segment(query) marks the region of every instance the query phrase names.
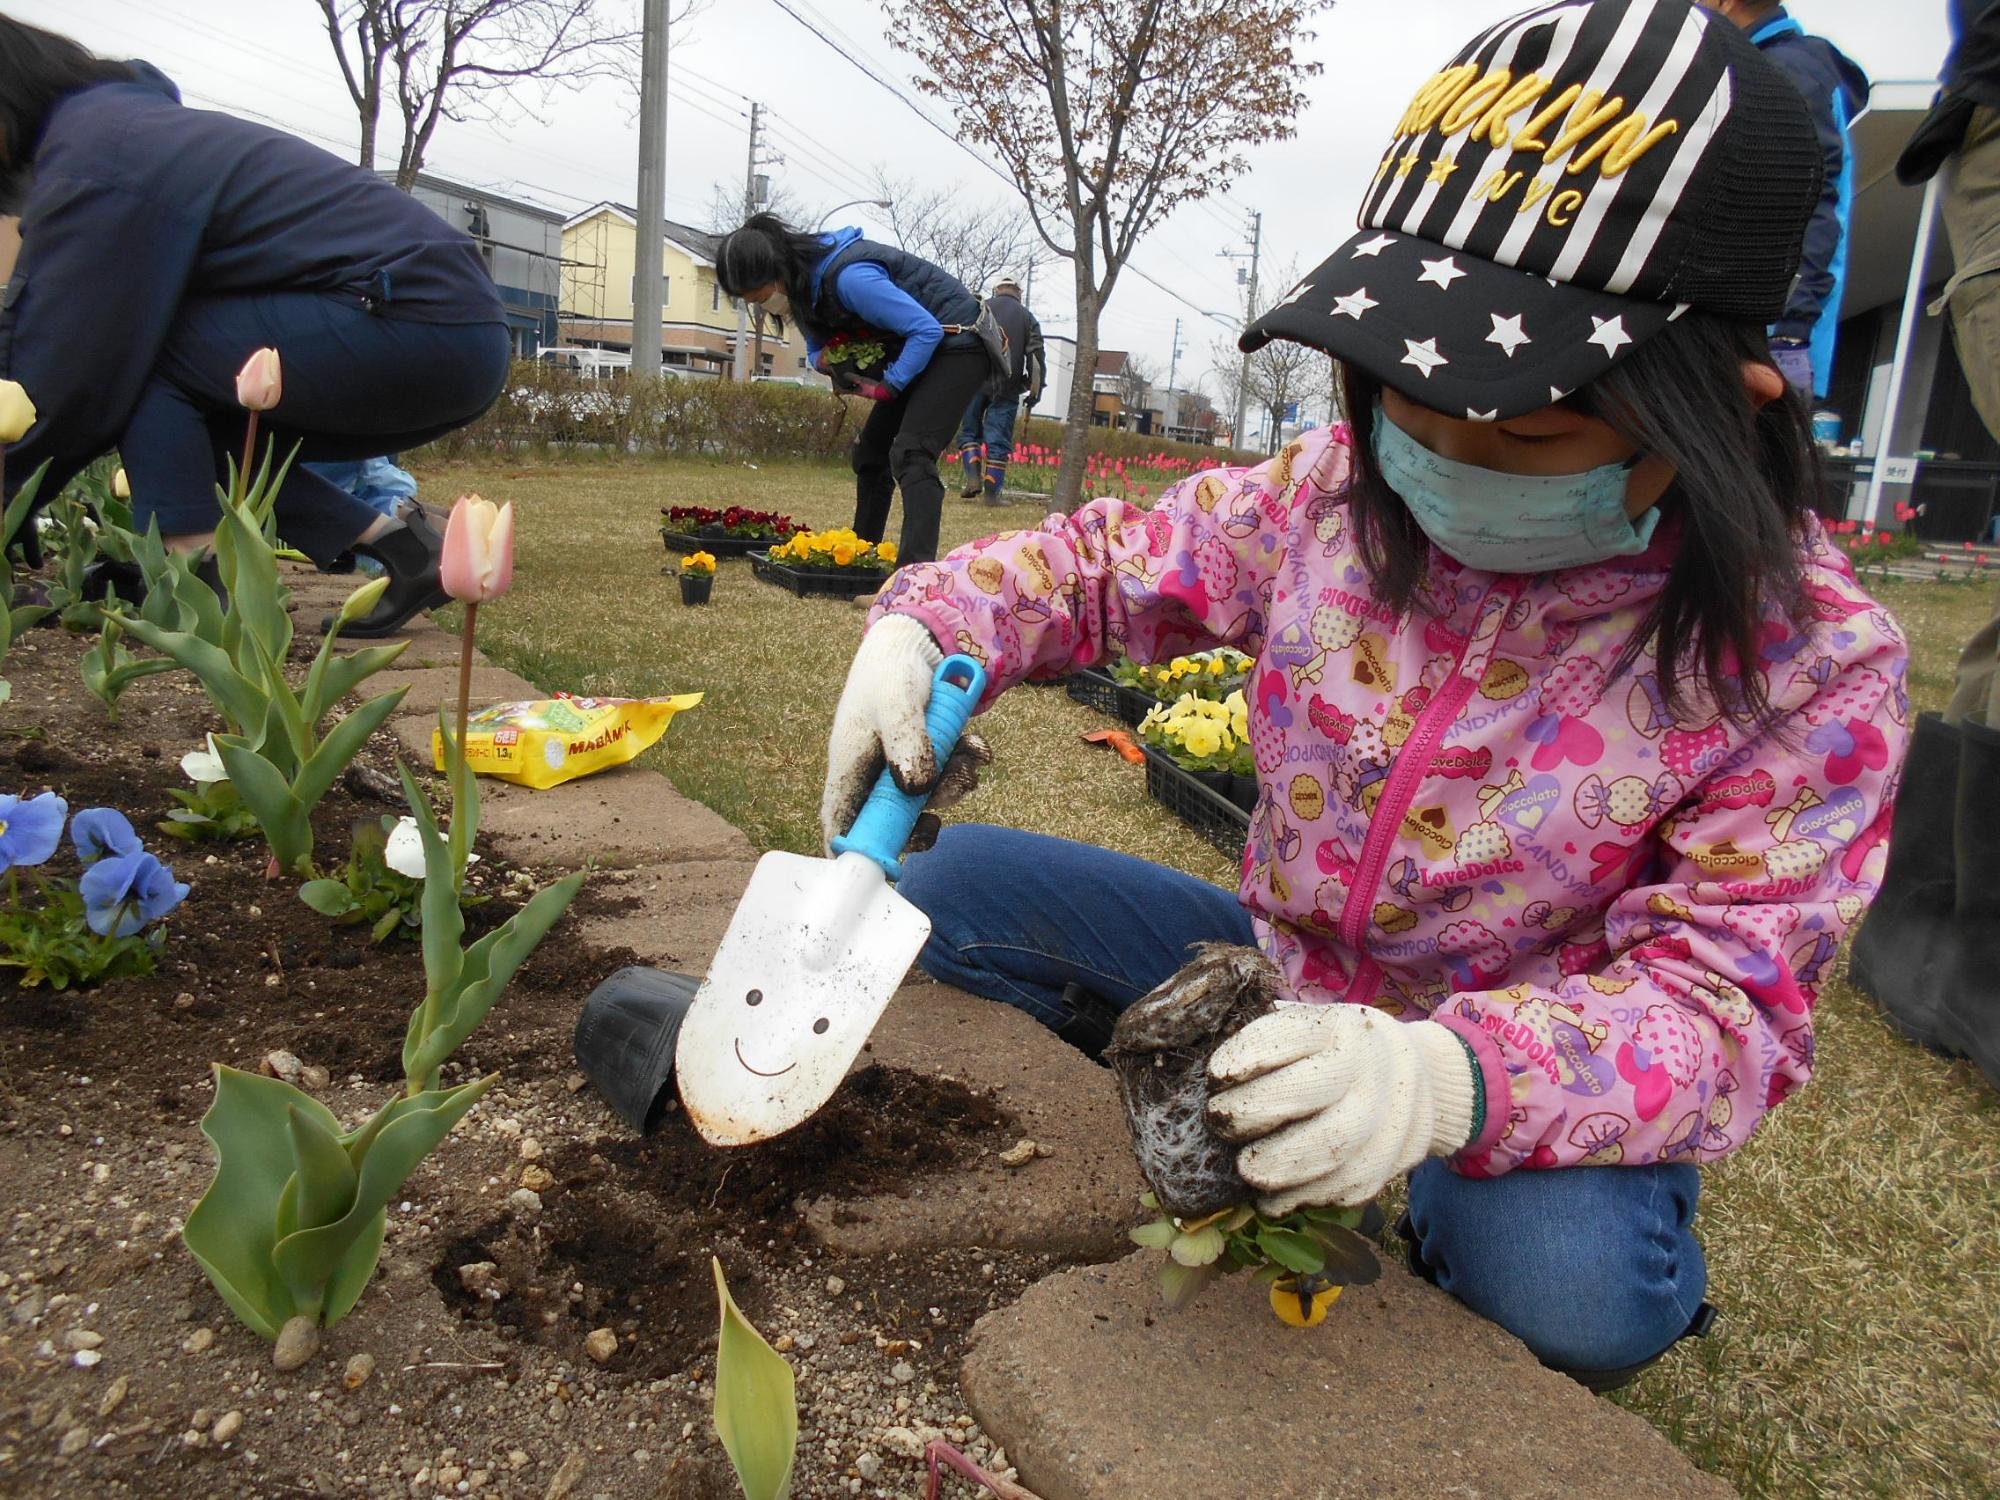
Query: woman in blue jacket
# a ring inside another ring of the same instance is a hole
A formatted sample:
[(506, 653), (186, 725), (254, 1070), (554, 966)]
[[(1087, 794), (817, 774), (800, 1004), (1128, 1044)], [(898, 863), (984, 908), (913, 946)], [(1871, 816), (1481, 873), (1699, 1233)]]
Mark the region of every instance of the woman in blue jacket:
[[(276, 347), (283, 363), (282, 399), (263, 422), (282, 456), (298, 443), (302, 460), (359, 459), (414, 448), (476, 418), (504, 388), (511, 344), (496, 291), (472, 240), (381, 178), (277, 130), (181, 105), (175, 87), (151, 66), (98, 59), (72, 41), (0, 16), (0, 211), (21, 214), (21, 250), (0, 311), (0, 376), (21, 383), (37, 406), (40, 419), (5, 455), (10, 489), (50, 460), (44, 496), (53, 496), (81, 468), (115, 446), (130, 477), (139, 524), (156, 517), (170, 545), (191, 551), (210, 542), (219, 516), (215, 487), (243, 441), (244, 414), (235, 400), (235, 374), (256, 348)], [(355, 550), (381, 561), (392, 581), (377, 609), (342, 633), (383, 636), (446, 598), (439, 586), (440, 537), (418, 511), (387, 517), (298, 464), (275, 500), (280, 535), (324, 566)]]
[[(866, 240), (854, 227), (817, 235), (795, 231), (774, 215), (758, 214), (723, 239), (717, 253), (717, 278), (724, 292), (760, 305), (767, 314), (795, 319), (816, 368), (833, 375), (837, 386), (879, 401), (857, 437), (853, 454), (858, 500), (852, 529), (869, 542), (882, 540), (894, 491), (900, 485), (903, 502), (899, 563), (936, 560), (944, 489), (937, 458), (954, 436), (967, 405), (989, 372), (988, 354), (973, 327), (980, 311), (978, 299), (947, 270), (899, 249)], [(829, 365), (823, 356), (829, 339), (840, 333), (897, 349), (880, 380), (860, 379)]]

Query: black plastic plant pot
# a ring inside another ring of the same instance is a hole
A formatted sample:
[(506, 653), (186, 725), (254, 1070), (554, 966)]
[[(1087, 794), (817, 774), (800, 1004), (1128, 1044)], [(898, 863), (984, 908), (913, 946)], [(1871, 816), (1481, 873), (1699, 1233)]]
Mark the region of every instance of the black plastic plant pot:
[(710, 602), (714, 583), (714, 573), (681, 572), (679, 582), (683, 605), (704, 605)]
[(1115, 698), (1118, 717), (1129, 726), (1135, 727), (1161, 702), (1157, 697), (1142, 690), (1120, 684), (1116, 689)]
[(648, 967), (635, 966), (621, 969), (601, 983), (586, 1000), (576, 1026), (573, 1049), (580, 1069), (609, 1106), (635, 1131), (645, 1136), (658, 1126), (671, 1087), (678, 1030), (701, 981), (696, 978)]
[(1231, 773), (1228, 779), (1228, 799), (1237, 807), (1247, 813), (1254, 812), (1259, 792), (1258, 781), (1254, 775), (1242, 775)]

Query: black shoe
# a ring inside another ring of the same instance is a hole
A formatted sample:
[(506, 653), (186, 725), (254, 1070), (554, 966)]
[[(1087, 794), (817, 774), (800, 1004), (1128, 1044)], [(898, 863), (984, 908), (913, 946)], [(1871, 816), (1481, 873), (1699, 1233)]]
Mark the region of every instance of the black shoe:
[[(135, 609), (144, 603), (148, 590), (144, 575), (137, 565), (101, 557), (85, 567), (81, 588), (83, 600), (103, 604), (114, 589), (120, 602)], [(226, 615), (228, 607), (228, 594), (221, 581), (218, 561), (211, 551), (193, 570), (196, 577), (209, 586)]]
[[(375, 558), (386, 570), (391, 582), (374, 609), (367, 616), (340, 627), (343, 637), (374, 638), (395, 634), (416, 614), (451, 602), (441, 583), (442, 538), (420, 510), (370, 542), (357, 543), (354, 550)], [(321, 622), (322, 633), (330, 632), (336, 616), (328, 615)]]
[(1119, 1014), (1109, 1001), (1073, 982), (1064, 988), (1062, 999), (1069, 1018), (1052, 1028), (1057, 1036), (1079, 1049), (1093, 1061), (1102, 1064), (1102, 1054), (1109, 1043)]

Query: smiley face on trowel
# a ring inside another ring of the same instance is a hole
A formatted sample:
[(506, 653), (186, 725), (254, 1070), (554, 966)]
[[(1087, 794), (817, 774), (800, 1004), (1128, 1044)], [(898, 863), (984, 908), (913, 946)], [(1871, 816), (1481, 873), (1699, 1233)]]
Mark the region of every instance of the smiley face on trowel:
[(890, 888), (879, 865), (855, 852), (828, 861), (774, 851), (761, 859), (708, 974), (683, 1021), (677, 1045), (675, 1073), (682, 1102), (698, 1132), (714, 1145), (740, 1145), (773, 1137), (812, 1116), (837, 1089), (929, 934), (929, 920)]
[[(770, 1138), (809, 1119), (837, 1089), (929, 935), (930, 920), (890, 887), (900, 871), (898, 857), (926, 799), (901, 792), (886, 770), (848, 833), (834, 841), (835, 859), (817, 859), (775, 850), (761, 857), (710, 968), (680, 1027), (674, 1070), (682, 1103), (699, 1133), (714, 1145), (741, 1145)], [(984, 671), (965, 657), (950, 657), (937, 670), (927, 722), (940, 765), (945, 763), (985, 684)]]

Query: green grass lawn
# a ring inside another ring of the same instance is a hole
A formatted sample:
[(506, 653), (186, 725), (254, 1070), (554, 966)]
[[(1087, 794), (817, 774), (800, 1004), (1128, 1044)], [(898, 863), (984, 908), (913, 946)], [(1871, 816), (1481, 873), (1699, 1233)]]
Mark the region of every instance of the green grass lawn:
[[(1817, 1080), (1773, 1115), (1747, 1149), (1705, 1170), (1701, 1220), (1721, 1322), (1711, 1339), (1679, 1351), (1618, 1399), (1748, 1496), (1995, 1496), (2000, 1477), (2000, 1097), (1974, 1071), (1902, 1043), (1843, 981), (1832, 983), (1820, 1006)], [(506, 603), (483, 613), (482, 647), (547, 689), (627, 696), (698, 690), (708, 695), (646, 758), (680, 787), (742, 827), (759, 847), (815, 850), (826, 729), (864, 618), (847, 602), (799, 600), (750, 576), (747, 562), (724, 562), (709, 608), (683, 608), (656, 533), (657, 507), (675, 502), (780, 509), (818, 527), (851, 520), (851, 478), (827, 467), (527, 460), (418, 468), (433, 501), (472, 489), (520, 510), (518, 584)], [(1103, 843), (1230, 885), (1231, 864), (1145, 796), (1143, 771), (1076, 737), (1108, 722), (1051, 688), (1012, 692), (982, 720), (997, 760), (963, 816)], [(1920, 708), (1942, 707), (1959, 647), (1991, 605), (1991, 585), (1888, 584), (1877, 591), (1901, 618), (1916, 648), (1911, 690)], [(944, 515), (947, 545), (1040, 515), (1030, 506), (997, 513), (953, 498)]]

